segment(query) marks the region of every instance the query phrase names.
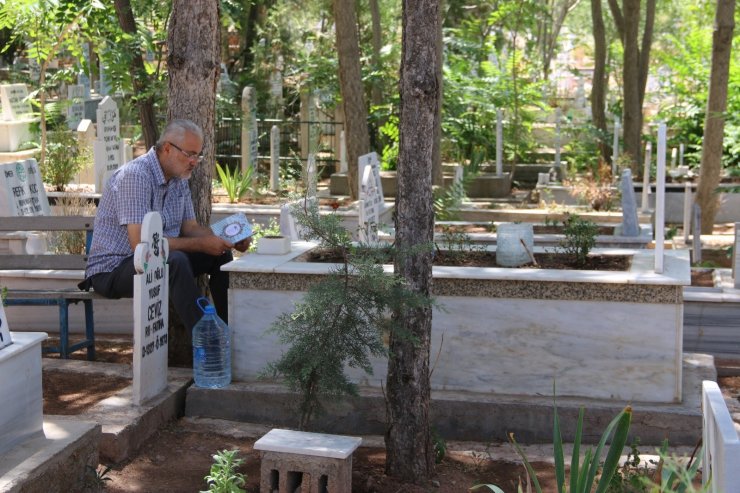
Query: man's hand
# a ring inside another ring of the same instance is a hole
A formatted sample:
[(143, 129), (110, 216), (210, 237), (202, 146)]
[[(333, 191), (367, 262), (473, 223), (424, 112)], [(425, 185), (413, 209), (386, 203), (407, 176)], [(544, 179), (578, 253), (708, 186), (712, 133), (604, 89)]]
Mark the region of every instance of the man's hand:
[(243, 240), (234, 244), (233, 248), (243, 253), (248, 250), (251, 244), (251, 237)]
[(220, 256), (236, 246), (231, 243), (215, 235), (209, 235), (197, 238), (199, 245), (198, 249), (204, 253), (215, 256)]

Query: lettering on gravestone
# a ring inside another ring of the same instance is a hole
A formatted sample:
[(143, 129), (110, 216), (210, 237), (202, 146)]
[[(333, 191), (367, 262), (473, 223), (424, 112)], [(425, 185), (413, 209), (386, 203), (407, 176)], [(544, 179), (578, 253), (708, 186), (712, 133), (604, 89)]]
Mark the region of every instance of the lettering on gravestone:
[(34, 158), (29, 160), (0, 164), (0, 216), (27, 216), (50, 215), (50, 210), (41, 175), (38, 169), (38, 164)]
[(159, 212), (150, 212), (144, 218), (142, 225), (142, 241), (135, 250), (134, 262), (137, 273), (134, 277), (134, 401), (137, 405), (158, 394), (167, 387), (168, 307), (168, 271), (167, 264), (168, 244), (162, 233), (162, 221)]

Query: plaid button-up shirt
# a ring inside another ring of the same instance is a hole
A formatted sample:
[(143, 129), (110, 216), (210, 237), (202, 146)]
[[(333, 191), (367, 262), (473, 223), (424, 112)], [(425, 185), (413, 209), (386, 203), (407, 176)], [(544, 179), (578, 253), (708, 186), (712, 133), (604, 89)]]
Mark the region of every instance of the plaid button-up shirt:
[(105, 272), (111, 272), (126, 258), (134, 254), (128, 239), (127, 224), (141, 224), (146, 213), (152, 211), (158, 211), (162, 216), (164, 236), (172, 238), (180, 235), (182, 223), (195, 217), (190, 190), (186, 179), (174, 178), (166, 181), (154, 147), (148, 152), (115, 171), (106, 185), (99, 204), (94, 224), (93, 238), (86, 271), (86, 277)]

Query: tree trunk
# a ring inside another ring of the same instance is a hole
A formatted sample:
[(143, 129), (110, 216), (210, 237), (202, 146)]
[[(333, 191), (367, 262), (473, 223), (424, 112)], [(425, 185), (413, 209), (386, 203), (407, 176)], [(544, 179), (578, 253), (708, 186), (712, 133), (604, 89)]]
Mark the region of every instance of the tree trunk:
[(630, 166), (635, 173), (636, 165), (640, 160), (642, 123), (642, 109), (640, 93), (640, 55), (638, 42), (640, 21), (640, 0), (623, 0), (624, 27), (623, 48), (623, 103), (624, 107), (623, 122), (624, 154), (630, 157)]
[(699, 182), (695, 201), (701, 207), (701, 234), (711, 234), (718, 206), (718, 196), (714, 192), (720, 181), (722, 164), (721, 159), (723, 151), (724, 115), (727, 105), (729, 70), (734, 27), (735, 0), (718, 0), (714, 26), (712, 56), (710, 82), (704, 128)]
[[(432, 244), (434, 220), (432, 202), (432, 165), (434, 141), (434, 127), (437, 119), (439, 94), (437, 41), (440, 27), (439, 0), (404, 0), (402, 17), (403, 29), (400, 87), (400, 124), (398, 178), (398, 192), (396, 198), (396, 246), (403, 255), (398, 255), (395, 262), (395, 272), (404, 279), (408, 287), (423, 295), (429, 295), (432, 281), (431, 248), (418, 248)], [(433, 471), (434, 462), (429, 420), (430, 388), (429, 362), (431, 333), (431, 307), (400, 310), (394, 315), (406, 333), (391, 333), (387, 383), (386, 473), (417, 484), (428, 480)]]
[[(214, 141), (216, 86), (220, 70), (220, 6), (217, 0), (174, 0), (168, 33), (168, 54), (167, 63), (169, 71), (168, 103), (168, 121), (177, 118), (190, 119), (202, 128), (204, 136), (203, 149), (204, 163), (196, 167), (189, 181), (197, 222), (202, 225), (209, 225), (211, 209), (211, 183), (214, 167)], [(192, 363), (191, 348), (191, 332), (182, 327), (169, 337), (171, 342), (179, 344), (177, 348), (170, 346), (170, 355), (178, 362), (181, 358)], [(198, 29), (192, 29), (197, 23)]]
[[(606, 72), (606, 59), (607, 55), (606, 42), (606, 34), (601, 3), (601, 0), (591, 0), (591, 8), (593, 28), (594, 46), (594, 69), (591, 98), (592, 120), (595, 127), (600, 130), (601, 136), (606, 135), (606, 124), (605, 105), (607, 81)], [(608, 145), (604, 138), (600, 138), (598, 145), (600, 154), (604, 162), (611, 163), (611, 153)]]
[(360, 56), (356, 14), (354, 1), (340, 0), (333, 0), (333, 7), (336, 32), (336, 42), (339, 64), (339, 78), (344, 116), (348, 166), (348, 180), (352, 199), (356, 199), (358, 195), (358, 158), (369, 151), (370, 146), (367, 119), (367, 109), (365, 105), (360, 66)]
[[(442, 132), (441, 119), (443, 100), (443, 72), (442, 63), (437, 63), (437, 75), (438, 107), (435, 115), (432, 162), (432, 182), (434, 186), (444, 187), (444, 180), (441, 155), (441, 144)], [(443, 50), (444, 44), (442, 30), (440, 27), (437, 33), (437, 37), (435, 45), (437, 60), (443, 60)], [(442, 7), (439, 10), (439, 26), (441, 26), (443, 21), (442, 16)]]
[(623, 118), (624, 154), (630, 157), (630, 166), (633, 172), (637, 171), (641, 161), (642, 127), (643, 119), (642, 108), (648, 73), (656, 4), (656, 0), (648, 0), (646, 6), (644, 27), (642, 41), (639, 40), (639, 29), (641, 18), (641, 0), (623, 0), (621, 11), (616, 0), (607, 0), (623, 45), (623, 103), (624, 111)]
[[(146, 90), (149, 82), (138, 42), (132, 42), (130, 48), (130, 68), (132, 77), (134, 94), (137, 98), (137, 105), (146, 149), (154, 146), (158, 137), (157, 127), (153, 104), (154, 100), (153, 96), (142, 97)], [(131, 5), (129, 0), (114, 0), (114, 5), (120, 26), (125, 33), (131, 34), (135, 38), (137, 29)]]

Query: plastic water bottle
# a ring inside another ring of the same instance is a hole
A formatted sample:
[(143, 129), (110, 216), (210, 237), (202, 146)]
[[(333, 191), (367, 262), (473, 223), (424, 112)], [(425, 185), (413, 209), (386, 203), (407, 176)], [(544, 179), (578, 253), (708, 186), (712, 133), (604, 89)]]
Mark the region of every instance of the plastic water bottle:
[(195, 385), (199, 387), (212, 388), (219, 388), (228, 385), (231, 381), (231, 357), (230, 330), (226, 323), (217, 316), (214, 306), (210, 304), (207, 298), (202, 297), (197, 300), (198, 307), (203, 311), (204, 315), (194, 326), (192, 335), (193, 353), (193, 366)]

